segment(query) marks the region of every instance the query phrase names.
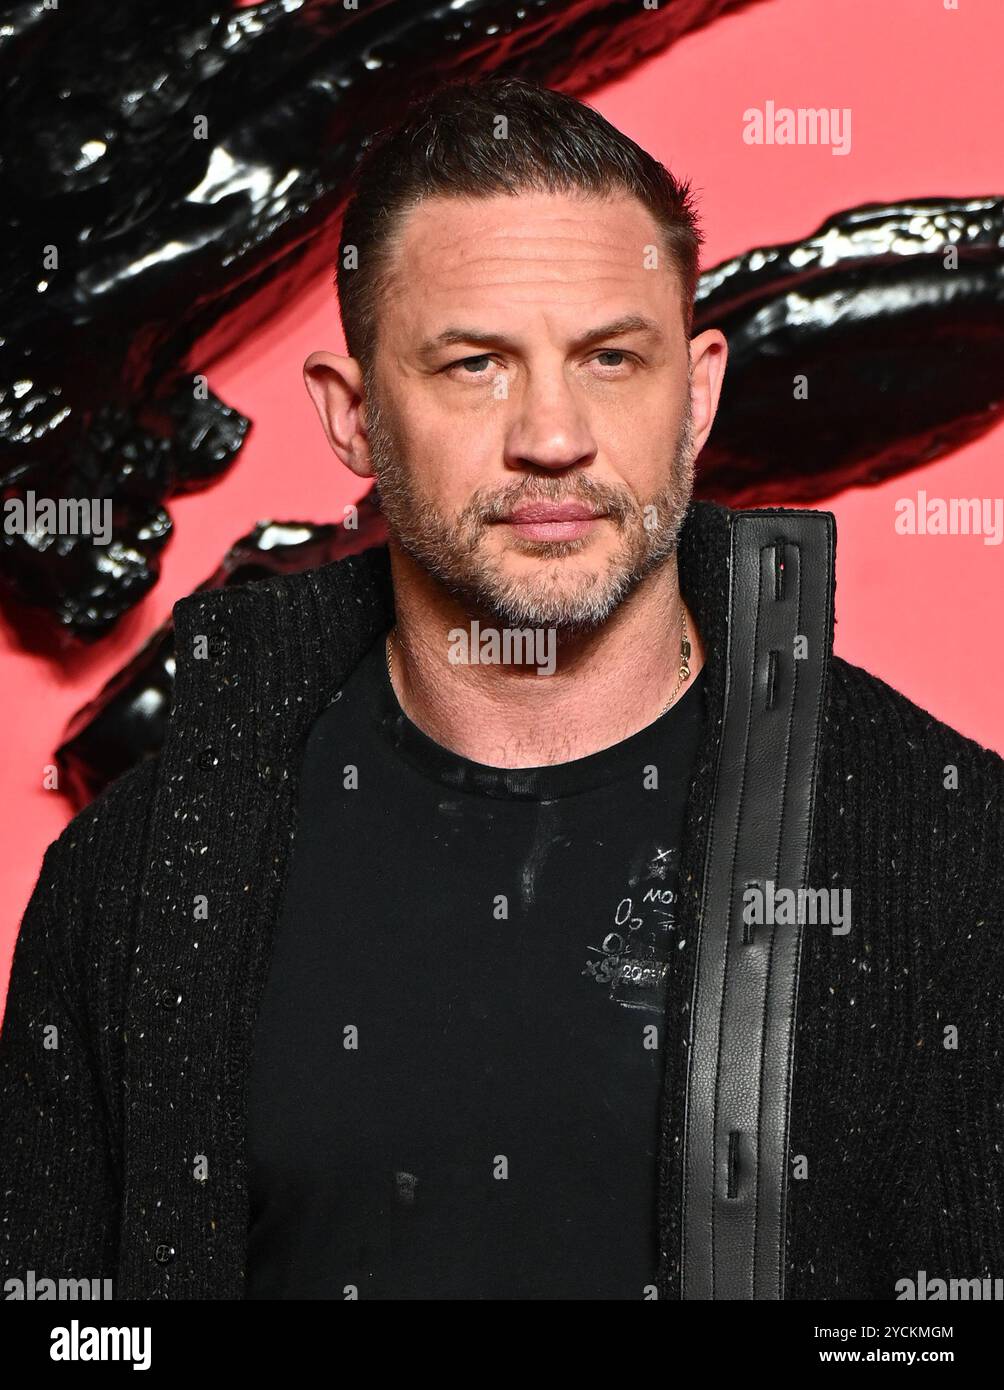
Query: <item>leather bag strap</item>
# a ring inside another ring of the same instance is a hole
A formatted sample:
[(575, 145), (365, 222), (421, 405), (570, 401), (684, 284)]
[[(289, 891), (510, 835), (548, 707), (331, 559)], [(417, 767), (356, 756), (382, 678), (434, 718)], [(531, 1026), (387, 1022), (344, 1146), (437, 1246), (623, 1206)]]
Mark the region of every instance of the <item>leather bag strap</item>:
[(834, 516), (825, 512), (769, 510), (736, 514), (731, 530), (728, 635), (724, 711), (703, 886), (692, 1012), (685, 1123), (682, 1241), (682, 1298), (687, 1299), (780, 1299), (784, 1298), (789, 1109), (802, 926), (797, 923), (747, 925), (743, 893), (753, 884), (763, 891), (806, 888), (823, 696), (832, 643), (835, 535)]

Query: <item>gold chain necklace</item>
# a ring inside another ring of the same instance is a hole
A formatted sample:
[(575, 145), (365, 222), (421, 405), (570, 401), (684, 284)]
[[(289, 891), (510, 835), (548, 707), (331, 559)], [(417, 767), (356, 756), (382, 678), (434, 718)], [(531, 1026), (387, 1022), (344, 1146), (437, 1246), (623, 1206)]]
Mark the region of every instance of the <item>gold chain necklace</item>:
[[(679, 679), (669, 699), (663, 707), (658, 717), (668, 711), (691, 674), (690, 666), (691, 646), (687, 633), (686, 610), (681, 606), (681, 633)], [(393, 651), (393, 641), (396, 637), (396, 625), (388, 632), (385, 647), (388, 676), (393, 687), (394, 664)]]
[(691, 674), (690, 668), (691, 646), (687, 633), (686, 610), (681, 605), (681, 635), (679, 677), (678, 682), (669, 699), (660, 712), (660, 716), (668, 711)]

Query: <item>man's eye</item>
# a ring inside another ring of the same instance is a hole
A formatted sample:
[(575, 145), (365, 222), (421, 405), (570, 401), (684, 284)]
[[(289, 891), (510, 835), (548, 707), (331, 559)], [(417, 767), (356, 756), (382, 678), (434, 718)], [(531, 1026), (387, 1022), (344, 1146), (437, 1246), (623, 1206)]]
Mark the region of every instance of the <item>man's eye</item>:
[(611, 349), (605, 350), (596, 355), (599, 357), (617, 357), (621, 359), (621, 362), (607, 363), (602, 363), (601, 365), (612, 367), (622, 366), (622, 362), (626, 360), (626, 356), (623, 351)]
[[(452, 370), (456, 368), (469, 368), (473, 364), (485, 364), (490, 363), (491, 359), (490, 353), (477, 356), (460, 359), (447, 365), (447, 370)], [(469, 376), (484, 375), (485, 371), (469, 370), (462, 373)]]

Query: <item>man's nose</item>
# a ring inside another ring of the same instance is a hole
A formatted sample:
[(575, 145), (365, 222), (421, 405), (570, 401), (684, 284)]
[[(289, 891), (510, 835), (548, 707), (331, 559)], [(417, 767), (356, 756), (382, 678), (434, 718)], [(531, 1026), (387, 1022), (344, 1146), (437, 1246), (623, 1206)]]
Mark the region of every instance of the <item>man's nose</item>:
[(532, 467), (549, 471), (558, 471), (591, 462), (596, 453), (596, 444), (581, 404), (568, 382), (561, 376), (526, 385), (508, 433), (506, 463), (515, 468)]

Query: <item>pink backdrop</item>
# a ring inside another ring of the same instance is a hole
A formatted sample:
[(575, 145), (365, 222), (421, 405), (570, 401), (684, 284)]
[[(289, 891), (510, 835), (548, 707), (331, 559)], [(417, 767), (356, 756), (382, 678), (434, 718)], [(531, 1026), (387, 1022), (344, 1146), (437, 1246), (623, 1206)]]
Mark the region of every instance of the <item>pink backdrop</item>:
[[(1004, 192), (1004, 102), (998, 61), (1004, 48), (1004, 6), (1000, 1), (896, 0), (766, 0), (719, 22), (588, 98), (599, 111), (699, 189), (707, 266), (759, 244), (799, 239), (836, 211), (861, 203), (921, 196), (994, 194)], [(68, 718), (211, 571), (231, 542), (263, 518), (335, 520), (363, 488), (330, 455), (302, 384), (301, 362), (315, 347), (344, 352), (334, 290), (323, 281), (268, 328), (210, 370), (210, 385), (224, 400), (254, 418), (254, 429), (230, 475), (209, 492), (171, 502), (176, 527), (157, 587), (98, 650), (79, 654), (63, 670), (19, 649), (5, 622), (0, 631), (0, 726), (8, 732), (2, 791), (4, 854), (0, 863), (0, 988), (5, 988), (14, 940), (46, 846), (70, 819), (70, 805), (59, 792), (42, 790), (43, 773)], [(848, 490), (818, 505), (835, 512), (838, 527), (837, 652), (880, 676), (969, 736), (1004, 754), (1003, 546), (986, 545), (980, 537), (896, 536), (894, 502), (924, 487), (930, 497), (1000, 497), (1003, 432), (999, 429), (940, 462), (875, 488)], [(744, 109), (777, 105), (852, 108), (852, 152), (836, 157), (827, 147), (747, 146), (741, 140)]]

